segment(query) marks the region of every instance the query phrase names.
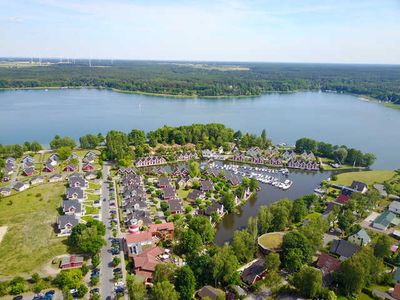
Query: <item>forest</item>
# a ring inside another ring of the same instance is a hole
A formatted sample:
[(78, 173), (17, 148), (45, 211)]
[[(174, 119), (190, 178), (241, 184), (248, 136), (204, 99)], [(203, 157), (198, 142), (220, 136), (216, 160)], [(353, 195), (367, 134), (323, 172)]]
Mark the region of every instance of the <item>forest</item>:
[(25, 60), (25, 65), (21, 67), (10, 59), (5, 64), (0, 62), (0, 88), (78, 87), (93, 87), (114, 89), (127, 92), (136, 92), (169, 95), (195, 97), (258, 96), (268, 92), (322, 91), (352, 94), (369, 97), (383, 101), (389, 101), (395, 104), (400, 104), (400, 66), (390, 65), (356, 65), (334, 64), (257, 63), (202, 63), (146, 61), (126, 61), (94, 60), (90, 61), (90, 67), (88, 60), (77, 60), (72, 63), (61, 62), (53, 60), (42, 61), (41, 65), (35, 64), (30, 65), (29, 60)]

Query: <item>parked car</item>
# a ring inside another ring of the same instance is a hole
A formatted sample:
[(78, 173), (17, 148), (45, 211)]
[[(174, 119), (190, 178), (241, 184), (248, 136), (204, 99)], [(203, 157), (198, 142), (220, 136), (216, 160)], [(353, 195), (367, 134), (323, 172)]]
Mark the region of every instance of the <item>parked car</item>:
[(120, 250), (119, 252), (119, 249), (113, 248), (111, 250), (112, 255), (116, 255), (119, 254)]
[(91, 290), (90, 293), (93, 294), (98, 294), (100, 292), (99, 288), (95, 288)]
[(13, 300), (22, 300), (23, 298), (23, 296), (22, 295), (18, 295), (18, 296), (13, 297)]
[(116, 268), (112, 271), (115, 273), (121, 273), (122, 271), (122, 269), (120, 268)]

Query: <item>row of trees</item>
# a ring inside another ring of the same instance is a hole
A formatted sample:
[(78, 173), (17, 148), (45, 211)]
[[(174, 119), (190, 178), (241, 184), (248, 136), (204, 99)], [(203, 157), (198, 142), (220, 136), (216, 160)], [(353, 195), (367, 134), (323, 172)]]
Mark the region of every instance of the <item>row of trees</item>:
[(195, 68), (189, 65), (161, 64), (150, 62), (131, 62), (125, 61), (115, 62), (111, 65), (105, 61), (98, 61), (98, 65), (107, 65), (107, 68), (89, 68), (87, 61), (74, 64), (53, 64), (45, 67), (45, 73), (43, 67), (21, 68), (4, 68), (0, 70), (0, 88), (43, 87), (61, 87), (65, 86), (76, 87), (89, 86), (151, 93), (196, 96), (225, 96), (260, 95), (266, 92), (273, 91), (325, 90), (369, 96), (380, 100), (400, 103), (400, 68), (395, 66), (316, 65), (312, 64), (262, 64), (242, 63), (243, 70), (238, 70), (227, 72), (231, 67), (223, 63)]
[(302, 138), (296, 141), (296, 152), (301, 153), (305, 151), (308, 152), (313, 152), (319, 156), (329, 158), (334, 160), (340, 163), (345, 163), (351, 165), (364, 167), (368, 167), (372, 165), (376, 158), (374, 154), (370, 153), (364, 153), (358, 149), (350, 148), (344, 145), (340, 146), (318, 141), (308, 138)]

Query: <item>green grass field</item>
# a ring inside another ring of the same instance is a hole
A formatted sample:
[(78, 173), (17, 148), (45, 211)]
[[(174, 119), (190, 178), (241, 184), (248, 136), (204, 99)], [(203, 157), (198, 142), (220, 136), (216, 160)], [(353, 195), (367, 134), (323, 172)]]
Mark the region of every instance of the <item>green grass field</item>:
[(56, 209), (59, 207), (65, 188), (61, 182), (54, 184), (45, 184), (33, 187), (25, 191), (0, 200), (0, 226), (7, 226), (8, 230), (0, 245), (0, 255), (1, 259), (0, 270), (0, 276), (26, 275), (31, 274), (35, 271), (40, 271), (41, 267), (49, 261), (55, 256), (60, 255), (67, 252), (67, 248), (64, 242), (65, 238), (57, 238), (54, 229), (54, 225), (58, 214)]
[(280, 249), (282, 245), (283, 240), (284, 232), (270, 232), (272, 233), (267, 233), (263, 235), (260, 236), (258, 240), (259, 245), (267, 249)]
[(369, 185), (376, 183), (381, 183), (392, 178), (395, 174), (394, 171), (390, 170), (375, 170), (373, 171), (350, 172), (337, 175), (337, 177), (338, 177), (336, 181), (332, 181), (330, 182), (334, 184), (351, 185), (352, 181), (354, 180), (363, 182)]

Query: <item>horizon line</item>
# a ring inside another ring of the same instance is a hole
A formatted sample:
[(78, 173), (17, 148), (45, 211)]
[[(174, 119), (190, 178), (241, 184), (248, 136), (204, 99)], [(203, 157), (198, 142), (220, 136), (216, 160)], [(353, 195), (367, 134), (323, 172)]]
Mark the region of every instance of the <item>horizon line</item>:
[(80, 57), (56, 56), (49, 57), (35, 56), (30, 57), (28, 56), (0, 56), (0, 61), (3, 59), (13, 59), (36, 60), (64, 60), (95, 61), (114, 61), (149, 62), (154, 62), (177, 63), (181, 62), (184, 63), (230, 63), (253, 64), (303, 64), (334, 65), (358, 65), (381, 66), (400, 66), (400, 63), (375, 63), (353, 62), (313, 62), (307, 61), (303, 62), (299, 61), (257, 61), (225, 60), (191, 60), (183, 59), (179, 60), (175, 59), (145, 59), (109, 58), (100, 58)]

